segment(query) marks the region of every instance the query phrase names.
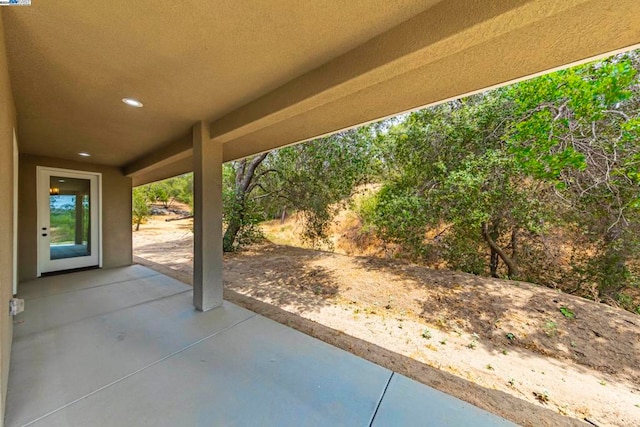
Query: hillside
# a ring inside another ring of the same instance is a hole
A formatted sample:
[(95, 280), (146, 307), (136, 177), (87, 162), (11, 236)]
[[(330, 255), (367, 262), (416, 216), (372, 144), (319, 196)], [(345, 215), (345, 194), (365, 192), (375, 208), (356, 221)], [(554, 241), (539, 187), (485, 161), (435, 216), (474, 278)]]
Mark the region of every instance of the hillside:
[[(377, 185), (368, 185), (359, 188), (355, 195), (343, 206), (338, 209), (338, 213), (331, 223), (328, 234), (330, 246), (321, 248), (337, 253), (352, 256), (370, 256), (387, 259), (400, 259), (409, 257), (399, 245), (384, 242), (365, 229), (359, 216), (351, 206), (358, 204), (363, 197), (369, 197), (381, 187)], [(575, 280), (565, 280), (572, 278), (571, 265), (573, 258), (580, 252), (574, 252), (572, 242), (576, 235), (567, 235), (564, 230), (558, 229), (546, 237), (547, 250), (554, 255), (551, 264), (544, 264), (537, 272), (538, 276), (546, 279), (548, 284), (557, 290), (588, 297), (598, 302), (602, 301), (612, 306), (621, 308), (619, 302), (610, 298), (601, 298), (595, 285), (588, 282), (577, 287)], [(313, 249), (312, 245), (302, 240), (303, 223), (300, 215), (294, 214), (287, 217), (284, 221), (275, 220), (263, 222), (260, 226), (263, 233), (270, 242), (283, 245)], [(621, 290), (629, 301), (629, 307), (640, 307), (640, 288), (629, 285)], [(448, 269), (444, 259), (434, 257), (425, 266), (436, 269)], [(448, 226), (441, 226), (439, 230), (431, 230), (426, 235), (426, 239), (432, 239)]]

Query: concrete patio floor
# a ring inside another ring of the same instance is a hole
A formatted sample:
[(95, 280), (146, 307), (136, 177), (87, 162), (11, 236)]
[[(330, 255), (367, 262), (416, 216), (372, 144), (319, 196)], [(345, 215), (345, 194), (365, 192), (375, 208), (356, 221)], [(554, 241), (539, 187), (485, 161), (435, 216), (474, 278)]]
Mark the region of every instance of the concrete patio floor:
[(26, 299), (26, 312), (16, 317), (5, 422), (7, 426), (257, 426), (505, 426), (514, 424), (466, 403), (230, 303), (205, 313), (193, 310), (191, 287), (142, 266), (87, 271), (44, 278), (19, 285), (19, 297)]

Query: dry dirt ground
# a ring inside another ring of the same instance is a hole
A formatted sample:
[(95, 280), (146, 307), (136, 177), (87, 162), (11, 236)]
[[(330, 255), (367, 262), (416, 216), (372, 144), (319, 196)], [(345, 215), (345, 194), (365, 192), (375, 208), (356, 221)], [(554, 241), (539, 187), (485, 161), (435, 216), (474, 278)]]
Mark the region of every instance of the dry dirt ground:
[[(238, 253), (225, 255), (224, 276), (226, 299), (495, 413), (522, 425), (538, 426), (585, 425), (640, 426), (640, 317), (625, 311), (526, 283), (483, 278), (463, 273), (429, 269), (400, 261), (369, 257), (357, 257), (265, 243)], [(165, 222), (165, 217), (155, 217), (134, 234), (134, 252), (138, 262), (151, 266), (189, 283), (192, 269), (192, 237), (190, 221)]]

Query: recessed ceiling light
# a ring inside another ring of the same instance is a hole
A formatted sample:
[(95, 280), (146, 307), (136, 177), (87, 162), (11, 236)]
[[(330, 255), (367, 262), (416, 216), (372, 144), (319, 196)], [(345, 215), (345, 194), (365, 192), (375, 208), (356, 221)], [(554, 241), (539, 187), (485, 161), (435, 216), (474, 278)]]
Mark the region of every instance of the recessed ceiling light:
[(134, 107), (139, 108), (143, 107), (143, 104), (139, 101), (135, 99), (131, 98), (123, 98), (122, 101), (123, 102), (128, 105)]
[(66, 181), (64, 179), (60, 179), (58, 180), (60, 183), (64, 183)]
[(78, 155), (84, 157), (90, 157), (91, 155), (90, 153), (84, 152), (79, 152)]

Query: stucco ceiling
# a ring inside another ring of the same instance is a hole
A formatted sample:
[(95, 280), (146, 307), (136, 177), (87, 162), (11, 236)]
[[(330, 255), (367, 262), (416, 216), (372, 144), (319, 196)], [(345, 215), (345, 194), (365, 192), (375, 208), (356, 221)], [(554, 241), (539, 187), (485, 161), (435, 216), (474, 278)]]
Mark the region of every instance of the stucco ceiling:
[[(223, 144), (224, 161), (231, 160), (305, 140), (384, 117), (494, 87), (607, 54), (640, 46), (640, 0), (347, 0), (258, 0), (250, 1), (228, 0), (142, 0), (130, 1), (66, 0), (62, 2), (36, 0), (31, 7), (1, 8), (7, 42), (8, 60), (18, 118), (20, 152), (78, 160), (77, 152), (89, 151), (92, 157), (83, 161), (119, 166), (137, 185), (192, 170), (192, 126), (204, 120), (211, 142)], [(120, 101), (124, 97), (135, 97), (146, 105), (141, 109), (130, 108)]]
[[(192, 0), (67, 0), (63, 2), (35, 0), (30, 7), (2, 8), (11, 80), (18, 116), (20, 152), (77, 160), (77, 152), (86, 151), (92, 153), (91, 162), (121, 166), (188, 133), (194, 121), (215, 119), (342, 54), (432, 6), (438, 0), (322, 0), (214, 1)], [(144, 102), (144, 108), (136, 109), (122, 104), (122, 97), (134, 97)]]

